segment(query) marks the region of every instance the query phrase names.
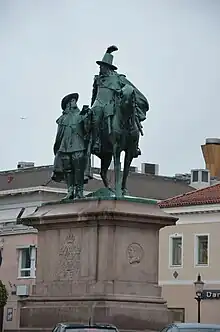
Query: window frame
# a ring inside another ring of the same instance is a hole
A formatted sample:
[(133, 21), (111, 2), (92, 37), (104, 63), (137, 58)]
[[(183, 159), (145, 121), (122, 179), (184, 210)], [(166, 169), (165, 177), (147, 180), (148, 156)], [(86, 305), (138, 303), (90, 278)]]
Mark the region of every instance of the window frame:
[[(209, 183), (209, 174), (207, 170), (202, 170), (201, 173), (201, 182), (208, 183)], [(207, 176), (207, 181), (204, 180), (203, 175), (206, 174)]]
[[(36, 256), (37, 246), (35, 245), (27, 245), (25, 246), (17, 247), (18, 255), (18, 275), (17, 279), (35, 279), (36, 277)], [(29, 249), (30, 251), (30, 268), (21, 268), (22, 264), (22, 251), (25, 249)], [(30, 271), (30, 275), (28, 276), (23, 276), (22, 277), (21, 272)]]
[[(183, 319), (180, 321), (174, 321), (174, 319), (172, 324), (175, 325), (177, 323), (185, 323), (185, 308), (181, 307), (168, 307), (168, 311), (169, 309), (172, 313), (171, 312), (172, 316), (174, 313), (175, 312), (180, 314), (180, 317), (181, 315)], [(172, 318), (173, 319), (175, 317), (172, 317)]]
[[(199, 170), (193, 170), (192, 177), (192, 183), (197, 183), (199, 180)], [(197, 174), (196, 179), (194, 179), (194, 174)]]
[[(169, 268), (174, 269), (183, 268), (183, 234), (181, 233), (175, 233), (170, 235), (169, 236)], [(173, 239), (175, 239), (176, 238), (181, 238), (182, 245), (181, 252), (181, 265), (173, 265)]]
[[(194, 266), (197, 267), (207, 267), (209, 266), (210, 256), (210, 234), (208, 233), (197, 233), (195, 234), (194, 235)], [(203, 237), (201, 236), (207, 236), (208, 240), (207, 253), (207, 264), (201, 264), (198, 262), (199, 254), (199, 245), (198, 247), (199, 241), (199, 237)]]

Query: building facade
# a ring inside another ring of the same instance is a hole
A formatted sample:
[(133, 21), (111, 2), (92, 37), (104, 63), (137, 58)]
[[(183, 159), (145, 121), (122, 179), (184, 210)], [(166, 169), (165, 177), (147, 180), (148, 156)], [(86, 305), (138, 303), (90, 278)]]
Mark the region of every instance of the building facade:
[[(18, 169), (9, 171), (0, 172), (0, 275), (1, 279), (6, 286), (9, 293), (9, 297), (4, 314), (4, 327), (6, 330), (11, 329), (16, 329), (19, 325), (19, 315), (18, 298), (25, 296), (31, 296), (35, 283), (35, 278), (37, 266), (37, 231), (31, 227), (26, 227), (19, 224), (19, 219), (34, 212), (39, 205), (46, 202), (60, 200), (66, 193), (65, 184), (51, 181), (52, 166), (33, 167), (27, 166), (23, 168), (24, 165), (20, 163)], [(151, 198), (158, 200), (164, 199), (184, 192), (188, 192), (194, 190), (184, 181), (167, 177), (159, 176), (155, 174), (150, 174), (131, 172), (128, 182), (129, 190), (131, 195), (136, 196)], [(100, 169), (93, 169), (93, 179), (86, 186), (85, 195), (102, 187), (102, 182), (99, 173)], [(109, 173), (112, 182), (114, 182), (111, 169)]]
[(19, 318), (20, 316), (18, 304), (18, 299), (24, 296), (28, 296), (32, 294), (32, 288), (35, 283), (37, 256), (37, 232), (34, 228), (18, 224), (19, 218), (26, 215), (33, 213), (39, 205), (47, 201), (52, 201), (60, 199), (67, 191), (63, 189), (59, 189), (40, 187), (30, 188), (4, 190), (0, 191), (0, 276), (8, 291), (9, 295), (8, 301), (4, 313), (4, 319), (3, 324), (5, 329), (15, 329), (19, 324)]
[(37, 239), (36, 233), (32, 230), (22, 229), (18, 230), (22, 233), (15, 232), (11, 229), (5, 230), (1, 237), (2, 264), (0, 268), (1, 274), (1, 280), (3, 281), (7, 288), (9, 295), (8, 301), (4, 313), (4, 329), (12, 329), (18, 327), (20, 313), (17, 304), (18, 297), (31, 294), (32, 290), (32, 285), (35, 283), (36, 267)]
[(204, 283), (203, 298), (201, 304), (201, 323), (215, 323), (220, 324), (220, 254), (220, 242), (219, 238), (220, 230), (220, 183), (212, 186), (181, 195), (158, 203), (164, 211), (179, 218), (176, 226), (166, 227), (160, 231), (160, 246), (159, 281), (162, 288), (163, 297), (167, 300), (168, 307), (180, 314), (176, 316), (178, 321), (197, 322), (197, 303), (195, 299), (196, 294), (194, 283), (199, 273)]

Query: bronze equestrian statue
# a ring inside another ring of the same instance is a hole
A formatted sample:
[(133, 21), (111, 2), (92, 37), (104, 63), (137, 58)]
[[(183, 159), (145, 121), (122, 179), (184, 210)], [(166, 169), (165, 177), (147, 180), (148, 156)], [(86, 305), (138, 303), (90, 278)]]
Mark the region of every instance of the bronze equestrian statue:
[[(101, 159), (101, 175), (104, 185), (111, 190), (107, 177), (107, 172), (113, 156), (114, 163), (115, 179), (115, 196), (119, 197), (127, 194), (126, 182), (132, 160), (140, 155), (139, 142), (140, 134), (143, 135), (142, 123), (146, 118), (146, 114), (149, 109), (149, 105), (146, 97), (123, 75), (116, 72), (117, 68), (113, 63), (113, 52), (119, 49), (115, 46), (109, 46), (102, 60), (97, 62), (100, 68), (99, 75), (96, 75), (94, 80), (91, 107), (84, 105), (82, 111), (78, 108), (77, 103), (79, 97), (79, 93), (73, 93), (64, 97), (61, 102), (62, 114), (57, 120), (58, 128), (54, 146), (54, 155), (55, 155), (52, 179), (59, 182), (64, 180), (67, 184), (68, 192), (64, 200), (72, 200), (76, 198), (83, 198), (84, 183), (86, 183), (90, 177), (90, 166), (91, 154), (94, 154)], [(120, 157), (123, 150), (125, 153), (123, 175), (121, 180), (121, 168)]]
[[(146, 113), (149, 109), (148, 99), (123, 75), (116, 72), (117, 68), (113, 63), (113, 52), (119, 49), (115, 46), (109, 46), (102, 60), (97, 62), (100, 68), (99, 75), (96, 75), (94, 81), (91, 105), (92, 119), (92, 138), (93, 142), (91, 152), (101, 159), (101, 176), (105, 187), (109, 187), (107, 176), (107, 172), (113, 156), (114, 161), (115, 179), (115, 195), (119, 196), (127, 194), (126, 183), (129, 171), (133, 158), (137, 158), (141, 153), (138, 146), (140, 134), (143, 135), (142, 127), (141, 123), (146, 119)], [(121, 168), (120, 159), (121, 151), (125, 152), (123, 176), (121, 182), (120, 175)]]

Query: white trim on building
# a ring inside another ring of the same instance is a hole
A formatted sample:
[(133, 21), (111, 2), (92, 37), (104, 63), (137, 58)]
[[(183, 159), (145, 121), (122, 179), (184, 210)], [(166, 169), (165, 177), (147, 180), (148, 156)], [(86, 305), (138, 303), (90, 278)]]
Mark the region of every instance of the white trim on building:
[[(210, 254), (209, 256), (210, 250), (210, 234), (208, 233), (198, 233), (194, 234), (194, 267), (198, 268), (205, 267), (209, 267), (210, 263)], [(204, 236), (206, 237), (207, 235), (207, 263), (200, 263), (199, 260), (199, 238)]]
[[(14, 189), (4, 190), (0, 190), (0, 197), (3, 196), (12, 195), (25, 194), (37, 192), (46, 192), (59, 193), (63, 194), (67, 193), (67, 189), (66, 188), (62, 188), (43, 186), (38, 186), (34, 187), (31, 187)], [(86, 195), (90, 193), (89, 191), (84, 191), (85, 196)]]
[[(175, 233), (170, 235), (169, 236), (169, 268), (172, 269), (182, 268), (183, 266), (183, 234)], [(174, 262), (175, 258), (173, 256), (173, 252), (174, 248), (173, 247), (174, 243), (173, 239), (181, 239), (181, 260), (181, 264), (175, 264)]]
[[(194, 285), (195, 280), (182, 280), (174, 279), (172, 280), (160, 280), (159, 283), (160, 286), (173, 286), (190, 285)], [(218, 285), (220, 284), (220, 280), (203, 280), (204, 284), (207, 285)]]
[(206, 204), (204, 205), (199, 205), (185, 206), (175, 207), (165, 208), (161, 208), (163, 211), (169, 214), (181, 215), (182, 214), (200, 213), (207, 212), (212, 212), (217, 211), (215, 212), (220, 212), (220, 204)]
[(35, 187), (20, 188), (16, 189), (2, 190), (0, 192), (0, 196), (15, 195), (20, 194), (24, 194), (38, 192), (45, 192), (62, 193), (67, 193), (67, 189), (63, 188), (57, 188), (45, 186), (37, 186)]
[[(17, 247), (19, 257), (18, 262), (18, 279), (34, 279), (36, 276), (36, 246), (34, 245), (28, 245), (24, 246), (21, 246)], [(24, 256), (28, 254), (29, 258)]]

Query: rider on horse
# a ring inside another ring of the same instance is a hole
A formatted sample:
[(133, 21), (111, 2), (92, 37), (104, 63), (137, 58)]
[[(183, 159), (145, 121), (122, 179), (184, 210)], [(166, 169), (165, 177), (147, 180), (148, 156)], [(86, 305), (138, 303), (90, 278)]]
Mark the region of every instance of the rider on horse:
[[(102, 60), (103, 61), (97, 61), (97, 63), (100, 67), (100, 71), (99, 75), (96, 75), (94, 80), (92, 98), (91, 104), (93, 115), (93, 146), (92, 153), (99, 155), (103, 147), (101, 145), (100, 131), (100, 127), (103, 123), (107, 123), (108, 136), (111, 132), (111, 121), (114, 114), (116, 110), (116, 105), (117, 101), (121, 94), (124, 88), (128, 85), (133, 88), (135, 99), (135, 111), (136, 123), (139, 130), (142, 134), (142, 127), (141, 122), (146, 119), (146, 113), (149, 109), (149, 105), (147, 100), (143, 94), (129, 81), (127, 79), (125, 75), (120, 74), (116, 73), (117, 67), (113, 65), (113, 55), (110, 53), (119, 49), (115, 46), (110, 46), (107, 50)], [(134, 157), (136, 157), (142, 153), (137, 145), (136, 151), (134, 151)]]

